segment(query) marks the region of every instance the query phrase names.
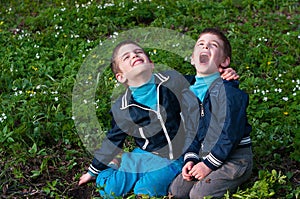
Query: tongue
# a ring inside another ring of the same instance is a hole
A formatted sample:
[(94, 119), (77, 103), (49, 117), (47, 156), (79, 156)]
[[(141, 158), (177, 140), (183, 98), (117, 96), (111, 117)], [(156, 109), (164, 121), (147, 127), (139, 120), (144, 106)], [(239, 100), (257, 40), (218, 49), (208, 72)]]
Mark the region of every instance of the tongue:
[(209, 62), (209, 58), (208, 55), (200, 55), (200, 63), (205, 63)]

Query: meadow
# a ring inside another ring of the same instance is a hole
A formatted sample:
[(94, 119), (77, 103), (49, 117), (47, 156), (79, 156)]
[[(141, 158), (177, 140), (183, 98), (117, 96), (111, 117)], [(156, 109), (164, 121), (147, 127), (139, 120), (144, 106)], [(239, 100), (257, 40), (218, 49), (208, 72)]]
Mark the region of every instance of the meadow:
[[(107, 69), (110, 52), (110, 44), (120, 39), (129, 32), (136, 36), (146, 30), (159, 30), (158, 36), (175, 33), (196, 40), (200, 31), (207, 27), (218, 27), (226, 33), (233, 48), (232, 66), (240, 76), (240, 88), (248, 93), (250, 97), (248, 112), (248, 119), (253, 128), (252, 135), (255, 165), (251, 179), (235, 193), (226, 194), (223, 198), (300, 198), (300, 131), (299, 127), (300, 113), (300, 23), (300, 3), (296, 0), (220, 0), (216, 1), (204, 0), (149, 0), (71, 1), (53, 0), (43, 1), (35, 0), (11, 1), (5, 0), (0, 3), (0, 123), (0, 172), (1, 198), (100, 198), (94, 183), (78, 187), (78, 179), (87, 169), (93, 156), (91, 151), (98, 143), (96, 134), (105, 132), (110, 126), (110, 117), (108, 113), (114, 96), (120, 91), (112, 73)], [(164, 38), (145, 47), (154, 63), (176, 69), (183, 74), (193, 74), (194, 70), (188, 61), (192, 46), (175, 38)], [(125, 146), (129, 152), (133, 146), (129, 139)], [(133, 193), (126, 198), (136, 198)], [(133, 34), (130, 30), (140, 30)]]

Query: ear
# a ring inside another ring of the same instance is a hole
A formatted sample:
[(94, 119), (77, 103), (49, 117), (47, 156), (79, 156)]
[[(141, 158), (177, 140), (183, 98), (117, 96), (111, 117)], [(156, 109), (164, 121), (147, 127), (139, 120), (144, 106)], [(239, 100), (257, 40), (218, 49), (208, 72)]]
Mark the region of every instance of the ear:
[(194, 58), (194, 52), (191, 57), (191, 65), (195, 65)]
[(228, 67), (230, 63), (230, 57), (226, 57), (224, 61), (221, 63), (221, 67), (224, 68)]
[(123, 74), (124, 73), (117, 73), (115, 76), (118, 81), (123, 84), (124, 83), (128, 80), (127, 79)]

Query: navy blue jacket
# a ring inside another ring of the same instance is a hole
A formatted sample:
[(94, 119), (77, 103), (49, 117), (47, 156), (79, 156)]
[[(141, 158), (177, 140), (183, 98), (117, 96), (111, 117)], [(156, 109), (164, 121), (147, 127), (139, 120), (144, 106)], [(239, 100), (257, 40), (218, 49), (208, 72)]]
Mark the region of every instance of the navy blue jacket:
[[(231, 153), (236, 149), (240, 147), (247, 147), (251, 145), (250, 133), (252, 129), (247, 120), (246, 110), (249, 102), (249, 98), (247, 94), (238, 88), (238, 81), (228, 81), (218, 78), (210, 86), (202, 103), (199, 99), (200, 115), (199, 127), (197, 137), (189, 147), (184, 157), (185, 162), (190, 161), (190, 160), (196, 162), (203, 161), (207, 166), (213, 170), (217, 169), (229, 158)], [(185, 76), (192, 86), (195, 81), (195, 76)], [(188, 143), (194, 138), (189, 138)]]
[(107, 133), (106, 137), (102, 143), (100, 149), (96, 150), (93, 161), (89, 168), (89, 173), (96, 175), (102, 170), (107, 168), (107, 164), (121, 151), (125, 140), (128, 135), (134, 138), (136, 146), (142, 149), (170, 159), (178, 159), (183, 153), (183, 148), (185, 136), (191, 137), (195, 137), (198, 126), (199, 116), (199, 108), (198, 101), (194, 94), (189, 89), (189, 84), (182, 75), (175, 71), (165, 71), (154, 75), (157, 88), (157, 99), (160, 101), (156, 111), (148, 107), (135, 101), (132, 96), (130, 89), (126, 90), (125, 94), (116, 100), (112, 107), (111, 112), (113, 118), (112, 123), (112, 127)]

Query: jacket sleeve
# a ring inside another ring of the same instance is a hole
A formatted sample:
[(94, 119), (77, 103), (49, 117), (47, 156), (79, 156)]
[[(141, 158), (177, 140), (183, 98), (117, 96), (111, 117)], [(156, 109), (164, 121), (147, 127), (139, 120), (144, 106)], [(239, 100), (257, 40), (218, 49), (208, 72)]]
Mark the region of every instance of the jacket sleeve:
[[(222, 166), (222, 165), (229, 156), (231, 152), (235, 149), (240, 142), (244, 134), (247, 123), (246, 110), (248, 103), (249, 99), (247, 94), (240, 90), (236, 88), (229, 86), (225, 86), (225, 89), (220, 89), (218, 95), (216, 96), (211, 95), (210, 99), (211, 101), (211, 117), (209, 127), (206, 136), (210, 136), (212, 130), (220, 130), (221, 132), (215, 144), (208, 155), (204, 159), (203, 161), (210, 169), (215, 170)], [(215, 126), (219, 126), (219, 128), (215, 128)]]
[(183, 90), (182, 105), (182, 113), (184, 122), (185, 132), (185, 142), (183, 150), (184, 155), (185, 154), (184, 158), (185, 160), (187, 156), (186, 152), (189, 151), (188, 156), (188, 157), (192, 157), (196, 159), (196, 161), (199, 160), (198, 155), (200, 147), (200, 145), (198, 142), (197, 136), (197, 132), (199, 124), (200, 114), (199, 107), (199, 103), (197, 97), (188, 89), (190, 88), (187, 88)]
[(97, 176), (99, 172), (107, 168), (108, 168), (108, 164), (122, 149), (123, 144), (127, 135), (126, 133), (119, 128), (115, 121), (116, 120), (112, 120), (112, 127), (107, 133), (101, 144), (100, 148), (95, 151), (93, 160), (88, 169), (88, 172), (93, 176)]

